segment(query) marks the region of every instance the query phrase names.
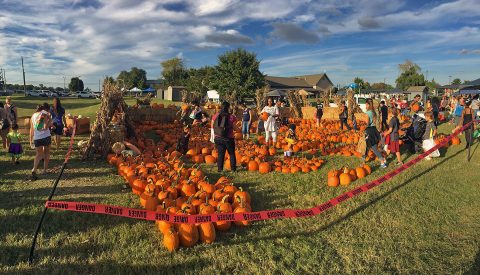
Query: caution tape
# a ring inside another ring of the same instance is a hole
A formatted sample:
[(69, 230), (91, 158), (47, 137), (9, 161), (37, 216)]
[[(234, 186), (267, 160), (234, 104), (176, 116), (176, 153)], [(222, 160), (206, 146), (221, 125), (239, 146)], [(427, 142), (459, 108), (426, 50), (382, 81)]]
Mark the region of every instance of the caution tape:
[(470, 126), (472, 122), (457, 130), (431, 149), (417, 156), (403, 165), (379, 178), (336, 197), (324, 203), (314, 207), (305, 209), (283, 209), (238, 213), (217, 213), (205, 215), (195, 215), (175, 214), (161, 213), (153, 211), (100, 204), (96, 204), (79, 202), (57, 201), (47, 201), (45, 207), (49, 208), (68, 211), (94, 213), (125, 217), (144, 220), (157, 221), (164, 221), (172, 223), (187, 223), (192, 224), (208, 222), (229, 221), (255, 221), (276, 219), (289, 218), (302, 218), (315, 216), (320, 214), (335, 206), (372, 189), (389, 180), (419, 162), (431, 153), (447, 144), (451, 139)]

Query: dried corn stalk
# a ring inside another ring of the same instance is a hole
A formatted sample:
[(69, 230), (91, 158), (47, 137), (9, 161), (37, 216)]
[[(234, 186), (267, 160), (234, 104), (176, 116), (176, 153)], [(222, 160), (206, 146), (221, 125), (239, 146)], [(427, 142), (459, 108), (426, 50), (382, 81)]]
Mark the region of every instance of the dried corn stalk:
[(302, 103), (302, 99), (300, 95), (299, 95), (297, 91), (288, 91), (287, 94), (288, 99), (292, 110), (294, 115), (298, 118), (302, 118), (303, 117), (302, 112), (302, 108), (303, 104)]
[(110, 151), (112, 143), (112, 137), (110, 136), (109, 125), (114, 117), (115, 116), (118, 124), (126, 126), (127, 136), (135, 136), (133, 124), (129, 117), (127, 110), (129, 106), (124, 102), (123, 94), (119, 87), (115, 84), (105, 81), (103, 85), (103, 96), (101, 100), (101, 104), (96, 117), (87, 146), (83, 154), (83, 159), (91, 159), (98, 156), (105, 157)]
[(267, 100), (267, 94), (270, 90), (270, 87), (267, 85), (260, 89), (257, 89), (256, 92), (256, 97), (257, 113), (260, 113)]

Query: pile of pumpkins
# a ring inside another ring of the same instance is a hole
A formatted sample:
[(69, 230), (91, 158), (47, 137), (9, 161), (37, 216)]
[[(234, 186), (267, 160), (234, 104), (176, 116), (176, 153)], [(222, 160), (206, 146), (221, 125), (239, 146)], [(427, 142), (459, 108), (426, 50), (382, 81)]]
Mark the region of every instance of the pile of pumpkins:
[(336, 187), (340, 185), (344, 186), (348, 186), (354, 181), (365, 177), (371, 174), (371, 167), (365, 163), (364, 165), (357, 167), (354, 169), (349, 169), (347, 166), (339, 170), (332, 170), (328, 172), (327, 185), (331, 187)]
[[(236, 187), (229, 178), (221, 177), (214, 183), (210, 182), (201, 170), (195, 166), (188, 168), (180, 159), (181, 153), (174, 151), (164, 156), (155, 156), (143, 154), (137, 157), (108, 154), (107, 161), (118, 169), (118, 174), (127, 181), (133, 193), (139, 196), (139, 202), (141, 206), (148, 210), (165, 213), (184, 215), (251, 212), (251, 198), (248, 192)], [(191, 247), (200, 242), (209, 244), (214, 242), (216, 237), (216, 231), (228, 231), (232, 225), (231, 221), (210, 222), (195, 224), (174, 224), (164, 221), (156, 221), (156, 226), (163, 235), (163, 244), (171, 252), (176, 250), (180, 247)], [(249, 221), (237, 221), (233, 224), (240, 226), (247, 226)]]

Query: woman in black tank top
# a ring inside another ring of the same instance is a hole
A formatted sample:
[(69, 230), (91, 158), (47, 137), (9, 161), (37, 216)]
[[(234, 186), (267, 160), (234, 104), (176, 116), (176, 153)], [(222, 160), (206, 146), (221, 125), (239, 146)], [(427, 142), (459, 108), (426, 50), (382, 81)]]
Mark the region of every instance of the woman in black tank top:
[[(471, 108), (470, 109), (471, 101), (472, 100), (468, 100), (466, 101), (465, 102), (465, 107), (462, 113), (462, 124), (463, 126), (468, 124), (468, 123), (472, 122), (473, 118), (473, 112)], [(466, 149), (470, 146), (473, 140), (473, 125), (472, 123), (469, 127), (464, 130), (466, 142)]]

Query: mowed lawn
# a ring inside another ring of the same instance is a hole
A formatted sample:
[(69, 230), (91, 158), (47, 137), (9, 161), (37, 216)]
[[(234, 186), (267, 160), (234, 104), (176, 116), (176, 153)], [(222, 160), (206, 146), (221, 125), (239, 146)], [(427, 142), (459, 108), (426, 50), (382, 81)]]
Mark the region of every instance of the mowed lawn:
[[(187, 273), (203, 274), (220, 273), (287, 273), (292, 274), (315, 273), (362, 273), (367, 274), (388, 273), (479, 274), (480, 264), (480, 150), (477, 142), (473, 147), (473, 158), (468, 163), (462, 135), (462, 144), (442, 151), (442, 157), (429, 161), (423, 161), (382, 185), (343, 203), (314, 218), (276, 220), (257, 222), (246, 228), (234, 228), (227, 233), (218, 233), (216, 242), (211, 245), (200, 244), (188, 249), (183, 248), (173, 254), (168, 253), (161, 244), (162, 239), (153, 222), (109, 216), (49, 210), (38, 240), (34, 265), (28, 266), (27, 261), (32, 236), (56, 174), (40, 175), (41, 179), (35, 182), (26, 181), (32, 163), (33, 151), (29, 150), (19, 166), (12, 166), (3, 152), (0, 159), (0, 269), (2, 273), (92, 274)], [(394, 164), (381, 171), (375, 164), (373, 174), (346, 187), (330, 188), (325, 185), (328, 170), (345, 166), (356, 167), (361, 161), (354, 157), (326, 157), (327, 163), (317, 171), (306, 174), (286, 175), (275, 173), (264, 175), (242, 171), (227, 174), (234, 178), (235, 183), (251, 193), (253, 210), (312, 207), (374, 179), (395, 168)], [(81, 161), (75, 152), (53, 199), (110, 204), (131, 207), (139, 207), (138, 197), (122, 187), (125, 183), (105, 161)], [(65, 100), (66, 111), (78, 110), (78, 114), (96, 113), (91, 100)], [(61, 150), (53, 153), (52, 167), (60, 167), (68, 145), (65, 139)], [(215, 181), (219, 176), (212, 167), (205, 167), (210, 179)], [(441, 125), (440, 132), (448, 133), (451, 129), (450, 125)], [(23, 108), (20, 99), (16, 99), (17, 105)]]

